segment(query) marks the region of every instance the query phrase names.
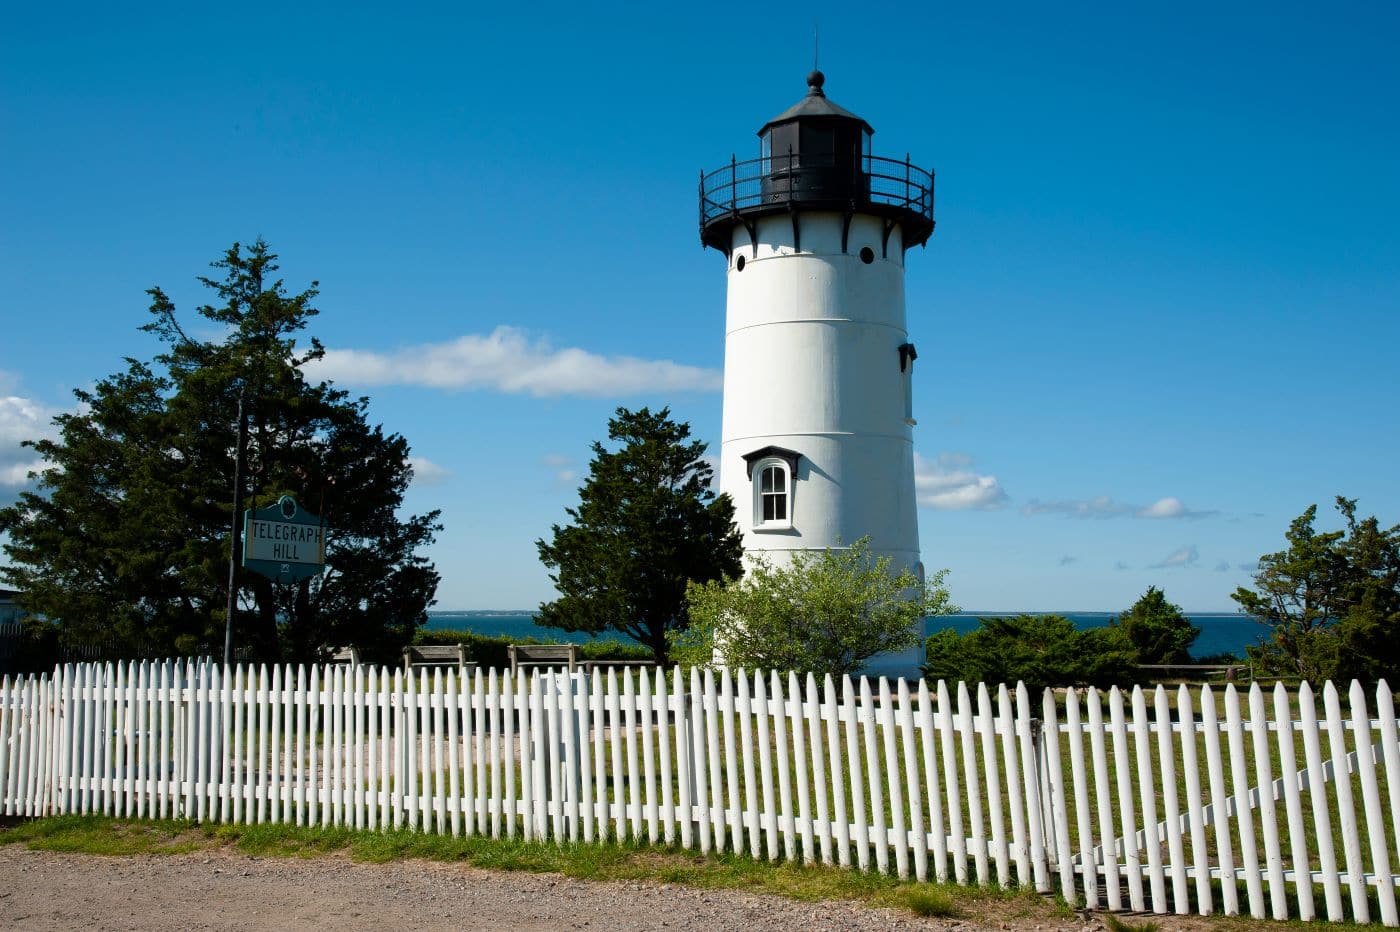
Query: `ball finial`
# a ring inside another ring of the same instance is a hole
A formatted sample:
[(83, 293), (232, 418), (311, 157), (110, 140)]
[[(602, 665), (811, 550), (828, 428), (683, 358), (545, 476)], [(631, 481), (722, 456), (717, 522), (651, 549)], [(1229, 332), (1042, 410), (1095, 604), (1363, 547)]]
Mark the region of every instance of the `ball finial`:
[(823, 73), (819, 70), (813, 70), (807, 75), (806, 82), (809, 87), (809, 93), (816, 94), (823, 94), (823, 88), (825, 77)]

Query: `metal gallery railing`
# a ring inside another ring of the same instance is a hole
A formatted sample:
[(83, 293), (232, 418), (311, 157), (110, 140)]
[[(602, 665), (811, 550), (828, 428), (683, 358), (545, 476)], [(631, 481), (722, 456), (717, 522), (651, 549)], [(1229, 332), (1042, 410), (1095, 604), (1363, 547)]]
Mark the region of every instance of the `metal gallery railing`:
[[(794, 153), (742, 161), (731, 160), (730, 164), (700, 175), (700, 224), (702, 228), (714, 220), (744, 209), (822, 198), (804, 185), (804, 173), (829, 177), (838, 166), (834, 155), (817, 156)], [(913, 164), (907, 157), (903, 161), (876, 156), (861, 156), (859, 170), (848, 184), (838, 184), (858, 206), (872, 204), (907, 209), (932, 222), (934, 202), (934, 174)]]

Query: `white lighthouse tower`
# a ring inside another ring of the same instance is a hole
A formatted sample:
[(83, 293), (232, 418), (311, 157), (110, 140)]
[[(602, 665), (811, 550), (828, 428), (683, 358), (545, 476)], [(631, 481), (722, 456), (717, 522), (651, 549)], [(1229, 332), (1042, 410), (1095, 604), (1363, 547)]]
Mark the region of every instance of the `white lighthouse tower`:
[[(759, 129), (760, 157), (730, 164), (701, 176), (700, 228), (702, 242), (727, 256), (728, 274), (720, 488), (732, 497), (748, 554), (761, 553), (777, 566), (789, 561), (793, 552), (843, 546), (869, 535), (874, 554), (891, 556), (895, 571), (910, 566), (922, 579), (913, 465), (911, 384), (917, 355), (906, 324), (903, 264), (910, 248), (924, 244), (933, 231), (933, 174), (902, 160), (873, 156), (870, 125), (824, 96), (824, 75), (816, 70), (807, 77), (808, 95)], [(923, 644), (907, 653), (877, 657), (868, 668), (872, 674), (918, 676)]]

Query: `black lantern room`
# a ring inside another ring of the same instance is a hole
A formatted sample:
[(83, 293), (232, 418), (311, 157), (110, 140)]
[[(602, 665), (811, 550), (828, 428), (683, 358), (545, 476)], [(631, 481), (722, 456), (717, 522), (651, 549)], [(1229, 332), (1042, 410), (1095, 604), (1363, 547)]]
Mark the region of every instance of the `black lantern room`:
[(830, 101), (823, 89), (825, 78), (819, 70), (807, 75), (808, 93), (802, 100), (764, 125), (759, 132), (760, 158), (739, 162), (700, 175), (700, 222), (702, 243), (728, 253), (732, 247), (732, 233), (736, 223), (748, 227), (751, 241), (756, 238), (756, 218), (770, 213), (792, 214), (794, 234), (800, 249), (800, 212), (812, 210), (837, 211), (846, 215), (845, 229), (854, 213), (874, 214), (885, 219), (885, 244), (895, 224), (902, 226), (904, 248), (925, 243), (933, 230), (933, 173), (912, 165), (907, 157), (902, 161), (874, 156), (871, 150), (872, 127), (861, 118)]

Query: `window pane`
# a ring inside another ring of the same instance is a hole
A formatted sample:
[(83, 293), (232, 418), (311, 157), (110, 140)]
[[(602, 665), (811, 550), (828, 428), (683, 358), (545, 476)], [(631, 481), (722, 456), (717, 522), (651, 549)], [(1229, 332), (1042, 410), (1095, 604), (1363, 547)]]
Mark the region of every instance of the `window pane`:
[(768, 521), (775, 520), (775, 497), (771, 495), (763, 495), (763, 520)]
[(786, 491), (786, 475), (785, 471), (778, 467), (772, 467), (774, 475), (774, 486), (773, 491), (781, 493)]
[(786, 495), (778, 495), (773, 498), (774, 502), (775, 520), (787, 520)]
[(761, 473), (761, 492), (768, 493), (776, 491), (775, 486), (775, 477), (776, 469), (770, 466), (763, 469)]

